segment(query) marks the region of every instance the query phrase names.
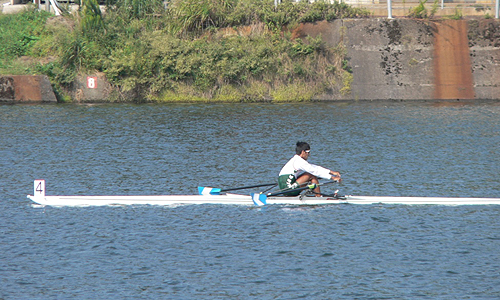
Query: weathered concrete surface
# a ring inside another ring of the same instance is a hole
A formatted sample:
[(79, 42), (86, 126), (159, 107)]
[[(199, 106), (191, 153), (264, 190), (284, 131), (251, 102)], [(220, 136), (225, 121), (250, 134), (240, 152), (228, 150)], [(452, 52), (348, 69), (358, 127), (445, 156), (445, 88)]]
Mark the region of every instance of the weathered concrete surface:
[(496, 20), (469, 21), (461, 20), (436, 21), (407, 19), (354, 19), (352, 20), (337, 20), (331, 23), (323, 22), (301, 25), (295, 32), (296, 37), (315, 36), (321, 34), (327, 45), (334, 46), (343, 43), (347, 51), (347, 55), (354, 77), (351, 87), (351, 93), (347, 95), (331, 94), (321, 96), (319, 99), (330, 100), (372, 100), (383, 99), (406, 100), (463, 99), (500, 99), (500, 22)]
[(109, 101), (110, 95), (114, 90), (113, 88), (107, 80), (104, 73), (100, 72), (79, 75), (74, 82), (73, 87), (69, 92), (73, 101), (80, 102), (98, 102)]
[(330, 23), (322, 22), (304, 25), (302, 29), (302, 35), (310, 34), (314, 36), (321, 34), (324, 40), (331, 46), (335, 46), (339, 43), (343, 43), (346, 47), (348, 60), (353, 72), (354, 79), (351, 85), (351, 94), (346, 95), (330, 94), (319, 98), (323, 99), (340, 100), (352, 100), (403, 99), (409, 100), (416, 99), (431, 99), (434, 93), (433, 54), (433, 38), (435, 27), (432, 23), (424, 21), (400, 19), (355, 19), (351, 20), (337, 20)]
[(433, 36), (434, 28), (431, 23), (412, 20), (383, 19), (375, 20), (370, 19), (359, 22), (352, 20), (345, 22), (347, 41), (345, 41), (353, 70), (354, 79), (351, 98), (358, 99), (403, 99), (407, 100), (427, 98), (431, 98), (434, 90), (433, 81), (434, 81), (432, 64)]
[(52, 86), (47, 76), (12, 75), (10, 76), (0, 76), (0, 102), (13, 102), (17, 103), (24, 102), (57, 102)]
[(500, 20), (473, 20), (468, 22), (468, 37), (470, 53), (472, 75), (473, 79), (476, 99), (500, 99)]

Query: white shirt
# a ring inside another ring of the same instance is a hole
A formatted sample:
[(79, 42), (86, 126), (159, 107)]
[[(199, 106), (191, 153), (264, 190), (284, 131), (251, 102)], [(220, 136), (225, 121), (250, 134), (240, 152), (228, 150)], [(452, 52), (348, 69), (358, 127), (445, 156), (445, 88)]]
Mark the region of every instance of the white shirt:
[(279, 176), (284, 175), (293, 174), (296, 178), (300, 177), (304, 173), (309, 173), (315, 176), (326, 179), (331, 179), (330, 170), (316, 165), (311, 164), (298, 155), (294, 155), (284, 166), (280, 171)]

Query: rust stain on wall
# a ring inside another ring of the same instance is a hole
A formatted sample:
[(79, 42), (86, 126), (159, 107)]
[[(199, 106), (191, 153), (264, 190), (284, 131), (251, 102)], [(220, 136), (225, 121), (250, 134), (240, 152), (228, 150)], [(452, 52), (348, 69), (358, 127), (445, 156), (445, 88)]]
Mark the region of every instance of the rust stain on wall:
[(435, 90), (434, 95), (435, 99), (474, 99), (474, 90), (469, 49), (467, 33), (468, 26), (466, 20), (446, 20), (436, 24), (437, 31), (434, 37), (434, 62)]
[(31, 75), (8, 75), (4, 76), (0, 76), (0, 102), (56, 102), (57, 100), (50, 82), (47, 76)]
[(14, 76), (16, 101), (41, 101), (42, 97), (40, 88), (39, 79), (38, 77), (30, 76)]

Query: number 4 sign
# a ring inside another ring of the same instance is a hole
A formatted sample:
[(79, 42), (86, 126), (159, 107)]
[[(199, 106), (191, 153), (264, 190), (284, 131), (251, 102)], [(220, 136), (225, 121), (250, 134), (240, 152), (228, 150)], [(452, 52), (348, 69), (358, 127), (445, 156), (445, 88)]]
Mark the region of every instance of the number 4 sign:
[(97, 87), (97, 77), (93, 77), (89, 76), (87, 78), (87, 88), (92, 89), (98, 88)]
[(34, 183), (34, 196), (37, 197), (37, 196), (41, 197), (45, 196), (45, 180), (35, 180)]

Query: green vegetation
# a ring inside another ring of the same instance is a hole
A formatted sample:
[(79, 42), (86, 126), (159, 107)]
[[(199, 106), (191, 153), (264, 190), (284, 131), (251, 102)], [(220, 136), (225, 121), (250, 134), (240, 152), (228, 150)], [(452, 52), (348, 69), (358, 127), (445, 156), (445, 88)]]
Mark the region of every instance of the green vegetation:
[[(321, 37), (301, 39), (292, 37), (292, 30), (301, 23), (340, 18), (365, 17), (370, 13), (364, 10), (353, 8), (345, 4), (317, 1), (313, 3), (284, 1), (275, 9), (273, 0), (171, 0), (166, 8), (163, 0), (107, 0), (106, 14), (101, 12), (96, 0), (82, 0), (79, 13), (59, 18), (31, 9), (16, 15), (0, 15), (0, 37), (9, 41), (0, 46), (0, 73), (45, 74), (49, 76), (59, 94), (64, 95), (70, 88), (79, 74), (102, 72), (116, 89), (116, 100), (159, 101), (309, 101), (316, 95), (326, 92), (349, 93), (353, 75), (343, 46), (327, 47)], [(21, 59), (23, 68), (15, 67)]]
[(437, 11), (439, 3), (439, 0), (434, 0), (434, 2), (432, 6), (431, 11), (429, 12), (425, 5), (426, 4), (428, 0), (420, 0), (418, 6), (414, 8), (411, 8), (409, 13), (408, 16), (414, 18), (422, 19), (433, 18)]
[(455, 9), (455, 13), (451, 16), (450, 15), (450, 19), (457, 20), (459, 20), (463, 18), (463, 16), (461, 8), (458, 5)]
[(44, 24), (47, 19), (51, 14), (43, 12), (35, 12), (32, 10), (20, 14), (12, 15), (0, 15), (0, 42), (0, 74), (10, 73), (15, 75), (18, 74), (23, 74), (26, 72), (25, 67), (18, 59), (28, 55), (33, 47), (39, 40), (44, 30), (43, 26), (39, 26), (39, 24)]

